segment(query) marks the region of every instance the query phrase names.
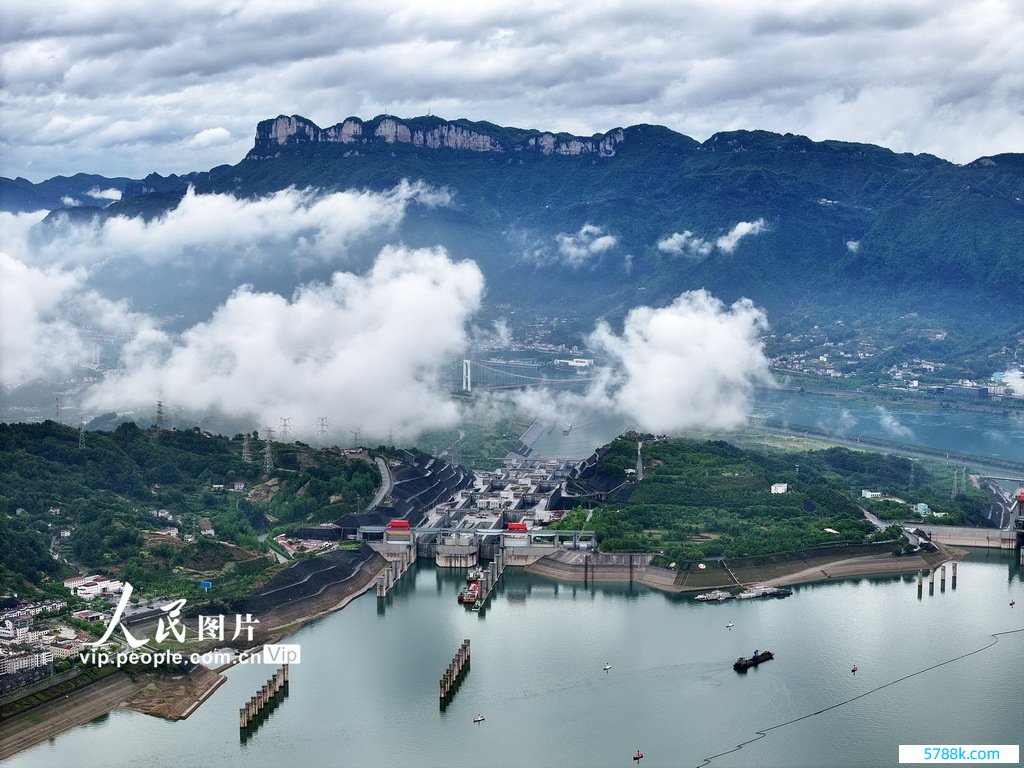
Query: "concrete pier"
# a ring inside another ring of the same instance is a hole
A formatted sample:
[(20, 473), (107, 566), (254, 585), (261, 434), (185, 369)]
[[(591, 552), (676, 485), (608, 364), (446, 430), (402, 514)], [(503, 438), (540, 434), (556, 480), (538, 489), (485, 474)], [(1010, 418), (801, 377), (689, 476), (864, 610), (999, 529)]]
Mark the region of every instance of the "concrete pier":
[(485, 605), (498, 581), (505, 570), (505, 561), (502, 551), (496, 552), (490, 565), (484, 572), (479, 582), (479, 593), (476, 601), (473, 607), (474, 610), (479, 610)]
[(463, 641), (452, 660), (439, 680), (439, 697), (443, 707), (456, 691), (465, 673), (469, 669), (470, 657), (470, 641), (468, 638)]
[(397, 553), (393, 559), (389, 558), (389, 564), (377, 579), (376, 592), (378, 598), (384, 598), (412, 565), (416, 558), (415, 547), (408, 547)]
[(267, 711), (268, 706), (275, 702), (281, 692), (286, 692), (289, 678), (289, 668), (286, 663), (272, 675), (239, 711), (239, 728), (243, 730), (254, 724), (262, 713)]

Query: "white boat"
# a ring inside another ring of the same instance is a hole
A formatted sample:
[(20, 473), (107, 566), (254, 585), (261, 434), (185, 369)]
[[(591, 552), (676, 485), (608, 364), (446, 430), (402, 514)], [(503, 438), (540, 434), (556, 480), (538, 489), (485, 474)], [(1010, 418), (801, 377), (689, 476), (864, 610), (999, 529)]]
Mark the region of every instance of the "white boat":
[(608, 672), (612, 667), (611, 663), (606, 663), (603, 668), (603, 671)]
[(695, 596), (694, 600), (705, 602), (716, 602), (730, 600), (734, 597), (731, 593), (720, 590), (713, 590), (713, 591)]
[(473, 723), (478, 723), (482, 722), (486, 719), (485, 718), (482, 714), (479, 714), (473, 718)]
[(735, 626), (733, 622), (732, 623), (731, 621), (726, 624), (726, 628), (729, 629), (733, 628)]

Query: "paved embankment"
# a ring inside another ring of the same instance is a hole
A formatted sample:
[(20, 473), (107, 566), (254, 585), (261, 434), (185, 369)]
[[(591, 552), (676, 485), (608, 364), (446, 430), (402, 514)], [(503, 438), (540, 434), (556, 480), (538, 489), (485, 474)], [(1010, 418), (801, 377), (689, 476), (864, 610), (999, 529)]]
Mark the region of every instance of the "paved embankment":
[(62, 732), (86, 723), (117, 708), (135, 696), (145, 683), (141, 681), (133, 681), (126, 673), (118, 672), (63, 698), (40, 706), (0, 723), (0, 761), (16, 753), (55, 736)]

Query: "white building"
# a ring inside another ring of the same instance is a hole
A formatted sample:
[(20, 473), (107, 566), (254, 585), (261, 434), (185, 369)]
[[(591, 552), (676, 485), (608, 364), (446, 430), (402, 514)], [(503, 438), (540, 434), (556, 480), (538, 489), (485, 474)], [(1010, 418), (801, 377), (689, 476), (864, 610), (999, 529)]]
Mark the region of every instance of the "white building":
[(770, 490), (772, 494), (784, 494), (788, 492), (788, 483), (773, 483)]

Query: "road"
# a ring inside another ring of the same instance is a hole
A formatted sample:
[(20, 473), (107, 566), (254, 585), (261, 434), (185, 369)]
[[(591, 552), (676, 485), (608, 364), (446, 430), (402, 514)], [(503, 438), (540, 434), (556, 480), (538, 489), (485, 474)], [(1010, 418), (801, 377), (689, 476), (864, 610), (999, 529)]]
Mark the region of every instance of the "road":
[(381, 486), (364, 511), (369, 511), (375, 508), (379, 504), (390, 494), (393, 486), (393, 480), (388, 466), (385, 460), (377, 456), (375, 460), (379, 468), (382, 480)]

